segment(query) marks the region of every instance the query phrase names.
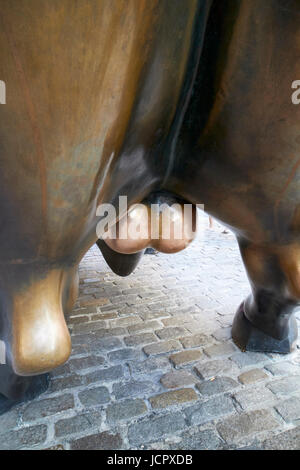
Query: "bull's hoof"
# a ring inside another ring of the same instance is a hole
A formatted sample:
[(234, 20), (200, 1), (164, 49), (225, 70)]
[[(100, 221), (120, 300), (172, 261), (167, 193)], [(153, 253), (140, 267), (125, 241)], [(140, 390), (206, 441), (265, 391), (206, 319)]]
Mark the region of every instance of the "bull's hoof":
[(268, 335), (254, 326), (252, 324), (246, 317), (244, 313), (244, 303), (242, 303), (239, 308), (235, 316), (232, 329), (232, 338), (236, 345), (243, 351), (261, 352), (286, 354), (290, 353), (295, 349), (298, 332), (297, 323), (295, 317), (291, 314), (288, 336), (280, 340)]
[[(10, 410), (14, 406), (32, 400), (38, 396), (43, 393), (48, 389), (50, 378), (49, 374), (45, 374), (32, 377), (31, 378), (30, 384), (24, 393), (25, 394), (19, 393), (19, 398), (9, 398), (0, 393), (0, 415), (1, 415)], [(12, 392), (12, 397), (15, 393), (15, 388)], [(24, 380), (28, 381), (28, 377)]]

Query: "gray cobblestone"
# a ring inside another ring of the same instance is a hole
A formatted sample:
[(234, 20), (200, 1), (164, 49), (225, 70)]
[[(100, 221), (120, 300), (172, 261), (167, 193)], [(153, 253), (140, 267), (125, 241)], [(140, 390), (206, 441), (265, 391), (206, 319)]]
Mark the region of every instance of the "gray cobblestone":
[(109, 368), (103, 369), (99, 369), (95, 371), (89, 373), (84, 376), (86, 384), (90, 384), (96, 382), (110, 382), (121, 379), (123, 377), (124, 373), (123, 368), (121, 365), (117, 365)]
[(251, 412), (233, 416), (226, 419), (221, 423), (217, 425), (218, 432), (225, 441), (230, 444), (238, 442), (244, 438), (260, 432), (277, 428), (279, 424), (275, 419), (269, 410), (258, 410)]
[(175, 367), (178, 366), (188, 364), (194, 362), (198, 360), (202, 357), (202, 353), (201, 351), (196, 349), (191, 349), (193, 350), (187, 350), (171, 355), (170, 358), (171, 362), (173, 363)]
[(130, 334), (138, 333), (149, 330), (152, 331), (154, 331), (162, 326), (160, 324), (158, 321), (154, 320), (150, 321), (148, 321), (140, 323), (133, 325), (128, 326), (128, 330)]
[(197, 364), (194, 369), (201, 379), (210, 379), (215, 377), (218, 375), (222, 375), (230, 373), (234, 373), (237, 369), (237, 366), (231, 361), (227, 359), (220, 360), (214, 360)]
[(70, 394), (64, 395), (52, 398), (44, 399), (38, 401), (34, 401), (26, 406), (24, 410), (22, 415), (24, 421), (32, 421), (39, 418), (48, 416), (70, 409), (74, 407), (74, 397)]
[(147, 411), (147, 407), (144, 401), (140, 399), (128, 399), (118, 403), (114, 403), (108, 406), (106, 411), (107, 421), (112, 424), (114, 424), (122, 420), (128, 420), (135, 417), (145, 414)]
[(205, 347), (211, 343), (213, 342), (213, 338), (210, 336), (203, 334), (197, 334), (197, 335), (182, 337), (184, 338), (180, 338), (180, 342), (181, 342), (184, 348), (188, 349), (196, 347)]
[[(290, 422), (300, 422), (300, 397), (292, 397), (280, 403), (275, 407), (278, 412), (283, 418), (285, 421)], [(299, 441), (299, 448), (300, 446), (300, 439)]]
[(52, 380), (48, 390), (48, 392), (52, 392), (59, 391), (67, 389), (74, 387), (77, 387), (85, 383), (83, 377), (78, 375), (71, 375), (69, 376), (63, 377)]
[(188, 421), (190, 425), (197, 425), (204, 424), (208, 422), (234, 412), (235, 410), (234, 406), (231, 399), (226, 396), (220, 396), (204, 402), (195, 405), (185, 410)]
[(283, 379), (279, 380), (277, 380), (267, 385), (270, 390), (277, 395), (281, 396), (283, 395), (287, 395), (294, 392), (300, 391), (300, 376), (294, 376), (290, 377), (287, 377)]
[(98, 387), (91, 389), (85, 390), (79, 393), (79, 398), (81, 403), (85, 406), (93, 406), (100, 405), (106, 403), (110, 401), (110, 396), (109, 392), (106, 387)]
[(205, 354), (212, 358), (219, 356), (232, 355), (235, 351), (236, 353), (236, 348), (230, 343), (219, 343), (221, 344), (214, 345), (204, 349)]
[(82, 369), (87, 369), (101, 365), (105, 364), (105, 359), (101, 356), (87, 356), (89, 357), (71, 359), (69, 362), (70, 366), (71, 367), (73, 371), (84, 370)]
[(36, 425), (38, 426), (25, 427), (21, 429), (15, 431), (11, 431), (6, 434), (2, 434), (0, 437), (0, 450), (16, 450), (28, 447), (33, 448), (35, 445), (44, 443), (46, 439), (47, 435), (47, 425)]
[(298, 427), (281, 433), (276, 436), (265, 441), (262, 446), (264, 450), (299, 450), (300, 436), (300, 426)]
[(187, 371), (183, 370), (176, 370), (178, 371), (173, 371), (166, 374), (162, 376), (160, 380), (163, 386), (170, 389), (182, 387), (188, 385), (195, 384), (197, 381), (196, 377)]
[(6, 433), (11, 429), (17, 426), (18, 423), (20, 418), (20, 413), (18, 408), (9, 411), (2, 415), (0, 415), (0, 435), (4, 433)]
[(158, 357), (150, 357), (146, 360), (141, 362), (129, 362), (128, 365), (132, 373), (137, 375), (144, 374), (160, 373), (163, 370), (170, 369), (171, 365), (167, 357), (160, 356)]
[(141, 351), (131, 348), (123, 348), (125, 349), (118, 350), (111, 352), (108, 354), (108, 358), (111, 362), (115, 363), (129, 361), (135, 360), (136, 361), (142, 360), (144, 356)]
[(184, 335), (186, 330), (184, 328), (180, 327), (169, 327), (167, 328), (166, 328), (158, 330), (155, 332), (158, 337), (163, 340), (174, 339), (172, 338), (177, 338)]
[(120, 434), (113, 434), (107, 431), (97, 434), (91, 435), (71, 441), (71, 449), (74, 450), (117, 450), (122, 448), (123, 443)]
[(215, 450), (220, 449), (224, 446), (220, 438), (214, 430), (207, 430), (203, 431), (198, 431), (192, 435), (190, 432), (183, 433), (182, 438), (179, 444), (180, 449), (187, 450)]
[(139, 334), (125, 337), (124, 341), (127, 346), (136, 346), (142, 344), (148, 344), (157, 341), (157, 339), (153, 333), (141, 333), (143, 334)]
[(168, 340), (170, 341), (160, 342), (148, 345), (143, 348), (144, 352), (148, 355), (153, 355), (170, 352), (172, 351), (181, 349), (181, 347), (180, 343), (176, 340)]
[(238, 387), (238, 383), (236, 381), (229, 377), (218, 377), (216, 378), (196, 385), (201, 394), (205, 396), (206, 395), (212, 395), (226, 392), (230, 390), (232, 390)]
[(265, 405), (266, 402), (272, 404), (275, 400), (274, 394), (263, 385), (260, 386), (257, 386), (250, 388), (247, 390), (243, 390), (239, 392), (234, 395), (235, 399), (240, 405), (244, 410), (254, 407), (260, 407)]
[(138, 395), (143, 396), (148, 393), (155, 391), (157, 387), (153, 382), (147, 381), (132, 381), (125, 384), (114, 384), (113, 389), (116, 399), (120, 399), (130, 397), (136, 396)]
[(158, 417), (152, 417), (142, 421), (129, 427), (128, 434), (129, 442), (133, 445), (139, 445), (156, 440), (166, 435), (174, 433), (185, 428), (185, 422), (182, 413), (178, 412), (179, 413), (170, 413), (166, 415)]
[(103, 338), (94, 338), (94, 340), (91, 346), (91, 350), (95, 352), (103, 352), (103, 350), (109, 351), (117, 349), (119, 349), (122, 347), (122, 343), (119, 338), (111, 337), (105, 337)]
[(267, 364), (264, 368), (273, 374), (273, 375), (280, 376), (287, 375), (300, 374), (299, 365), (298, 365), (288, 362), (282, 361), (284, 362)]
[(265, 354), (252, 352), (245, 353), (243, 352), (238, 352), (232, 356), (232, 360), (240, 367), (242, 368), (250, 366), (262, 364), (269, 360), (269, 359)]
[(78, 414), (72, 417), (60, 420), (55, 423), (55, 433), (56, 437), (60, 437), (65, 435), (74, 434), (85, 431), (95, 426), (100, 426), (102, 421), (101, 414), (94, 410), (93, 412), (81, 414)]

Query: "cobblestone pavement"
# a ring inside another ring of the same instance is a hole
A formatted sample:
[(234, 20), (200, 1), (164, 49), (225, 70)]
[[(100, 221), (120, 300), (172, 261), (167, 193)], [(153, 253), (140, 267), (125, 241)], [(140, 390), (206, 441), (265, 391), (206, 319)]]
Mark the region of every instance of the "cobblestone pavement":
[(80, 266), (80, 297), (68, 320), (73, 340), (73, 353), (68, 363), (53, 372), (49, 390), (33, 401), (16, 407), (0, 417), (0, 449), (42, 449), (55, 447), (67, 449), (220, 449), (248, 448), (253, 449), (300, 449), (300, 349), (288, 356), (240, 352), (231, 341), (230, 330), (234, 313), (242, 300), (250, 290), (234, 237), (215, 226), (213, 230), (205, 229), (204, 242), (196, 241), (184, 252), (174, 255), (146, 255), (134, 273), (126, 278), (120, 278), (110, 271), (96, 246), (87, 253)]

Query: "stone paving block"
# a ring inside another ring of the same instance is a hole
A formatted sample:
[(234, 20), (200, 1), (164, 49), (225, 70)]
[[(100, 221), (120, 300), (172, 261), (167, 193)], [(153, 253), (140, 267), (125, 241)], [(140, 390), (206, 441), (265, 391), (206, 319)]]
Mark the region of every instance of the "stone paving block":
[(175, 365), (173, 366), (178, 366), (188, 364), (196, 361), (200, 359), (203, 355), (202, 351), (195, 349), (191, 349), (193, 350), (187, 350), (174, 354), (170, 356), (170, 361)]
[(219, 359), (215, 360), (211, 360), (206, 362), (201, 362), (194, 367), (197, 374), (202, 379), (208, 379), (213, 378), (217, 376), (231, 373), (232, 374), (238, 371), (238, 367), (233, 362), (228, 359)]
[(99, 366), (104, 364), (105, 363), (105, 359), (101, 356), (87, 356), (89, 357), (77, 358), (71, 359), (69, 362), (71, 369), (74, 371), (82, 370), (91, 368)]
[(96, 388), (88, 389), (83, 391), (78, 394), (80, 401), (84, 406), (95, 406), (104, 404), (109, 402), (110, 400), (110, 395), (108, 389), (105, 387), (98, 387)]
[(85, 296), (90, 298), (79, 300), (78, 305), (81, 307), (101, 306), (105, 305), (109, 303), (109, 299), (107, 298), (103, 298), (97, 299), (93, 298), (90, 296)]
[(161, 377), (160, 381), (164, 387), (169, 389), (178, 388), (188, 385), (194, 384), (197, 383), (197, 378), (187, 371), (185, 370), (171, 370), (173, 371), (167, 373)]
[(49, 393), (65, 390), (70, 388), (77, 387), (85, 383), (83, 377), (75, 374), (76, 375), (69, 375), (65, 377), (61, 377), (56, 379), (52, 379), (50, 383), (49, 387), (47, 391)]
[[(278, 412), (283, 418), (286, 422), (293, 422), (300, 421), (300, 397), (298, 397), (294, 396), (276, 405), (275, 408)], [(299, 441), (299, 451), (300, 449), (300, 439)]]
[(84, 377), (86, 384), (89, 384), (97, 382), (101, 383), (106, 382), (110, 382), (118, 380), (122, 378), (124, 374), (124, 371), (122, 366), (120, 365), (116, 365), (118, 366), (114, 366), (104, 369), (99, 369), (97, 370), (84, 375)]
[(170, 352), (176, 350), (180, 350), (182, 347), (180, 343), (176, 340), (168, 340), (170, 341), (159, 342), (148, 345), (143, 348), (144, 353), (149, 356), (151, 355), (155, 355)]
[(137, 315), (134, 315), (126, 317), (116, 319), (111, 321), (111, 326), (114, 327), (126, 327), (130, 325), (134, 325), (137, 324), (142, 323), (142, 319), (138, 316)]
[(79, 345), (80, 346), (89, 346), (93, 341), (94, 336), (90, 334), (82, 334), (78, 335), (72, 336), (72, 347)]
[(143, 396), (152, 392), (156, 391), (157, 387), (155, 383), (148, 381), (131, 381), (124, 384), (122, 383), (118, 383), (114, 384), (113, 388), (113, 392), (117, 400), (120, 399), (130, 397), (134, 397), (139, 395)]
[(194, 434), (189, 433), (191, 432), (186, 432), (182, 434), (182, 438), (180, 442), (177, 447), (181, 450), (217, 450), (222, 448), (223, 444), (220, 438), (215, 431), (211, 430), (205, 430), (203, 431), (199, 431)]
[(265, 365), (265, 369), (269, 371), (272, 374), (278, 376), (292, 375), (296, 374), (300, 375), (299, 365), (294, 364), (289, 362), (283, 361), (284, 362), (274, 363), (269, 363)]
[(72, 417), (59, 420), (55, 424), (55, 436), (60, 437), (71, 434), (79, 433), (90, 429), (95, 426), (100, 427), (102, 420), (101, 413), (97, 412), (98, 411), (93, 410), (93, 412), (88, 413), (78, 414)]
[(231, 344), (232, 343), (226, 343), (224, 342), (219, 344), (213, 345), (204, 349), (205, 354), (212, 358), (220, 356), (227, 356), (232, 354), (236, 352), (236, 347)]
[(238, 392), (234, 395), (235, 400), (237, 401), (244, 410), (254, 407), (258, 408), (267, 404), (271, 405), (275, 400), (274, 394), (267, 388), (263, 384), (259, 386), (252, 387), (246, 390), (242, 390)]
[(229, 397), (225, 396), (218, 396), (207, 401), (198, 403), (189, 408), (185, 409), (185, 413), (189, 424), (192, 425), (201, 425), (216, 419), (218, 419), (225, 415), (230, 414), (235, 412), (235, 408), (232, 401)]
[(129, 333), (134, 334), (134, 333), (138, 333), (149, 330), (151, 331), (155, 331), (157, 329), (161, 328), (162, 325), (156, 320), (151, 320), (153, 321), (148, 321), (140, 323), (133, 325), (128, 326), (127, 328)]
[(179, 339), (185, 349), (188, 349), (198, 347), (204, 347), (212, 343), (214, 339), (210, 336), (203, 334), (195, 334), (197, 335), (183, 337)]
[(52, 415), (70, 409), (74, 408), (74, 400), (73, 395), (69, 394), (65, 394), (56, 397), (38, 400), (39, 401), (33, 401), (26, 406), (22, 414), (23, 421), (31, 421)]
[(188, 402), (194, 401), (198, 399), (198, 397), (194, 389), (188, 388), (174, 390), (167, 392), (163, 393), (149, 398), (152, 408), (156, 409), (161, 408), (165, 408), (171, 406), (177, 405)]
[(156, 319), (160, 319), (168, 317), (170, 317), (170, 314), (164, 311), (156, 311), (158, 312), (152, 311), (153, 312), (148, 311), (146, 312), (142, 312), (141, 311), (140, 316), (144, 321), (148, 321)]
[(1, 415), (0, 416), (0, 435), (7, 432), (18, 425), (20, 418), (20, 413), (18, 408), (14, 408), (9, 411)]
[(279, 422), (275, 419), (270, 410), (257, 410), (251, 412), (245, 413), (227, 418), (217, 425), (217, 429), (222, 438), (229, 444), (236, 443), (242, 439), (260, 432), (276, 429), (279, 425)]
[(167, 340), (175, 338), (177, 338), (184, 335), (186, 332), (186, 330), (184, 328), (180, 327), (167, 327), (169, 328), (165, 328), (158, 330), (155, 331), (155, 332), (158, 337), (163, 340)]
[(123, 348), (125, 349), (116, 350), (109, 353), (108, 352), (108, 357), (109, 361), (113, 363), (117, 363), (129, 361), (138, 361), (143, 360), (144, 356), (142, 352), (136, 349), (132, 348)]
[(94, 335), (93, 337), (94, 339), (119, 336), (123, 336), (127, 335), (127, 331), (125, 328), (119, 327), (114, 328), (108, 327), (106, 328), (102, 328), (94, 331)]
[[(206, 319), (204, 315), (201, 317), (201, 321), (199, 320), (190, 321), (190, 322), (184, 324), (185, 329), (189, 331), (192, 334), (210, 334), (216, 329), (216, 325), (214, 320), (207, 321), (207, 317)], [(204, 321), (202, 317), (204, 317), (206, 321)]]
[(247, 353), (243, 352), (239, 352), (235, 354), (230, 358), (241, 368), (262, 364), (271, 360), (264, 353), (248, 352)]
[(253, 369), (239, 375), (238, 379), (242, 384), (246, 385), (254, 383), (263, 380), (268, 379), (269, 377), (264, 371), (263, 369)]
[(271, 438), (264, 441), (261, 447), (265, 450), (299, 450), (300, 446), (300, 425), (299, 427), (283, 432)]
[(225, 341), (230, 340), (232, 336), (231, 331), (231, 327), (223, 327), (225, 328), (220, 328), (214, 332), (213, 331), (213, 336), (216, 340), (221, 341)]
[(93, 342), (91, 345), (91, 351), (95, 353), (101, 353), (104, 351), (109, 351), (122, 348), (123, 344), (120, 339), (113, 337), (105, 337), (99, 338), (95, 337), (93, 338)]
[(90, 320), (89, 316), (85, 315), (79, 315), (72, 317), (74, 316), (69, 317), (69, 324), (76, 325), (74, 324), (86, 323)]
[(273, 381), (266, 386), (274, 393), (279, 396), (286, 395), (287, 395), (294, 392), (299, 392), (300, 390), (300, 376), (290, 376), (292, 377), (287, 377), (283, 379)]
[(108, 431), (106, 431), (101, 433), (92, 435), (86, 436), (82, 438), (71, 441), (70, 446), (71, 450), (117, 450), (122, 448), (123, 442), (120, 434), (114, 434)]
[(139, 399), (127, 399), (120, 402), (113, 403), (107, 406), (106, 413), (107, 420), (110, 424), (114, 424), (120, 421), (125, 420), (129, 420), (133, 418), (147, 413), (147, 408), (146, 404), (143, 400)]
[(69, 362), (68, 362), (63, 365), (58, 367), (50, 372), (50, 377), (52, 378), (56, 378), (61, 376), (65, 376), (71, 373)]
[(210, 396), (211, 395), (222, 393), (232, 390), (238, 387), (238, 383), (236, 381), (229, 377), (217, 377), (201, 383), (197, 383), (197, 388), (201, 394), (205, 396), (206, 395)]
[(129, 427), (128, 434), (129, 442), (134, 446), (144, 444), (148, 442), (154, 441), (161, 438), (166, 435), (170, 434), (172, 435), (176, 432), (184, 429), (185, 425), (184, 415), (180, 412), (176, 412), (174, 413), (168, 413), (167, 415), (159, 416), (160, 417), (153, 416), (135, 424), (133, 424)]
[(147, 374), (160, 373), (166, 369), (170, 369), (171, 365), (167, 357), (161, 356), (157, 357), (148, 357), (145, 361), (139, 362), (127, 362), (132, 374), (137, 374), (135, 375), (143, 374)]
[(91, 321), (103, 320), (107, 320), (114, 319), (118, 317), (118, 315), (117, 311), (112, 311), (106, 313), (100, 312), (92, 315), (91, 317)]
[(188, 314), (175, 314), (174, 316), (162, 319), (161, 321), (165, 328), (166, 327), (176, 327), (192, 321), (194, 321), (194, 319), (192, 315)]
[(35, 425), (37, 426), (24, 427), (20, 429), (3, 434), (0, 435), (0, 450), (16, 450), (29, 447), (32, 448), (39, 444), (43, 444), (47, 437), (47, 425)]
[(124, 339), (125, 344), (128, 346), (135, 346), (139, 345), (152, 343), (156, 341), (158, 341), (157, 340), (156, 336), (152, 333), (141, 333), (143, 334), (139, 334), (130, 336), (126, 336)]

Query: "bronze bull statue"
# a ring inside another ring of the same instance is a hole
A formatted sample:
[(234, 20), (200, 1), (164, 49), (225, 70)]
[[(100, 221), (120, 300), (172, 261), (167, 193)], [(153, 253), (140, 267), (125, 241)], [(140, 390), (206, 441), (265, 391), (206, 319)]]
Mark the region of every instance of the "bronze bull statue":
[[(119, 196), (126, 195), (130, 206), (141, 201), (165, 199), (205, 205), (205, 210), (235, 231), (253, 292), (236, 313), (232, 338), (243, 349), (289, 353), (297, 338), (297, 326), (292, 314), (300, 299), (300, 108), (291, 99), (293, 82), (300, 78), (300, 0), (38, 0), (0, 0), (0, 79), (6, 86), (6, 104), (0, 104), (0, 290), (0, 339), (6, 343), (7, 363), (0, 366), (0, 392), (11, 400), (30, 395), (45, 385), (44, 373), (64, 363), (69, 357), (72, 344), (63, 314), (71, 309), (77, 294), (77, 267), (84, 254), (97, 240), (97, 206), (104, 203), (116, 204)], [(110, 267), (121, 275), (129, 274), (143, 253), (144, 245), (129, 246), (99, 239), (98, 244)], [(184, 247), (190, 240), (184, 240), (177, 246), (156, 246), (170, 252)]]

